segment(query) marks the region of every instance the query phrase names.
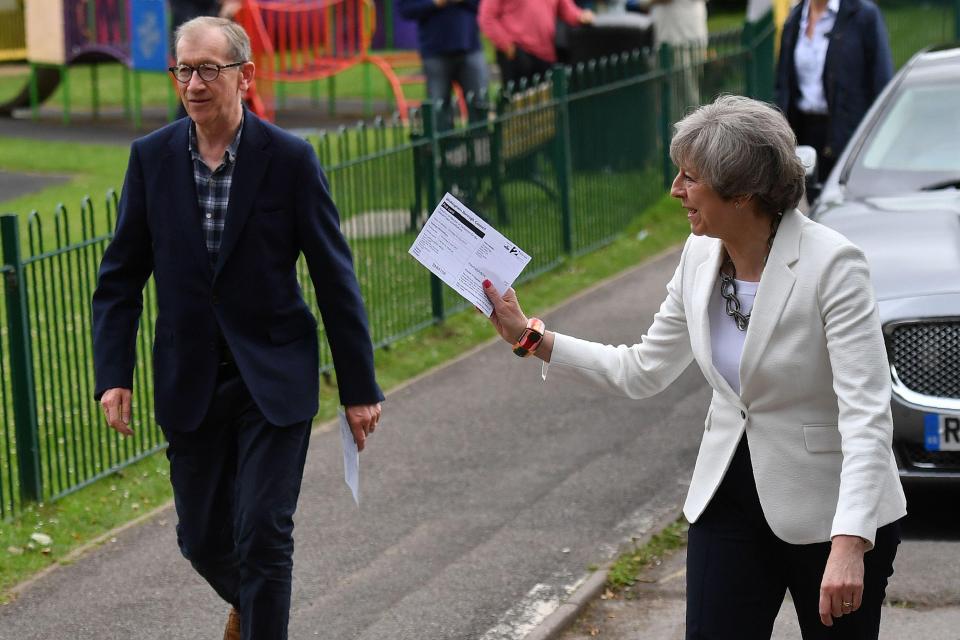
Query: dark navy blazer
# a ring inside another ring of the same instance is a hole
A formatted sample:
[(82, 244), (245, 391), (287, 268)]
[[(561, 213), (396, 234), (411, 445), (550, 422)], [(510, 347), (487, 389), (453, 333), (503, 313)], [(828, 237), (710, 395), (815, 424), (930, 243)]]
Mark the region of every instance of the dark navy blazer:
[(367, 319), (347, 243), (340, 231), (338, 214), (314, 151), (307, 142), (261, 120), (247, 110), (241, 135), (218, 262), (211, 266), (204, 240), (188, 143), (189, 119), (183, 118), (133, 143), (118, 212), (115, 236), (104, 254), (93, 300), (93, 333), (97, 399), (110, 387), (132, 388), (137, 328), (142, 308), (142, 288), (152, 272), (155, 278), (158, 304), (154, 346), (154, 386), (156, 419), (166, 430), (189, 431), (199, 427), (214, 392), (219, 357), (218, 338), (222, 332), (254, 401), (271, 424), (286, 425), (311, 419), (317, 413), (319, 389), (317, 323), (302, 297), (294, 267), (301, 252), (305, 255), (333, 356), (343, 405), (371, 404), (384, 399), (375, 379)]
[[(830, 118), (828, 144), (833, 157), (839, 156), (868, 109), (893, 75), (892, 59), (886, 29), (879, 9), (870, 0), (840, 0), (839, 10), (827, 50), (823, 80)], [(803, 5), (802, 1), (791, 12), (783, 28), (776, 78), (776, 101), (793, 128), (797, 130), (799, 90), (794, 57)]]

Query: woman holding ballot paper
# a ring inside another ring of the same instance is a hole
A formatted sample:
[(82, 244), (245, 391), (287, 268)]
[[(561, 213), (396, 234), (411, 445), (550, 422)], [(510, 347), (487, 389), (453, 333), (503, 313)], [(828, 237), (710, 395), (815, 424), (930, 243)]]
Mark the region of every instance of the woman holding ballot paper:
[(787, 590), (791, 593), (804, 639), (877, 639), (881, 607), (899, 541), (898, 521), (907, 511), (891, 446), (890, 373), (867, 265), (862, 251), (837, 233), (805, 218), (795, 207), (803, 193), (804, 170), (795, 154), (795, 137), (782, 114), (764, 103), (743, 97), (723, 96), (677, 122), (669, 153), (679, 170), (670, 190), (686, 210), (691, 230), (665, 299), (646, 334), (634, 346), (609, 346), (548, 331), (540, 319), (526, 317), (512, 288), (501, 294), (487, 281), (483, 286), (494, 307), (490, 322), (518, 355), (540, 357), (544, 381), (566, 378), (635, 399), (649, 397), (669, 386), (694, 359), (714, 391), (684, 510), (690, 525), (688, 544), (686, 638), (768, 639)]

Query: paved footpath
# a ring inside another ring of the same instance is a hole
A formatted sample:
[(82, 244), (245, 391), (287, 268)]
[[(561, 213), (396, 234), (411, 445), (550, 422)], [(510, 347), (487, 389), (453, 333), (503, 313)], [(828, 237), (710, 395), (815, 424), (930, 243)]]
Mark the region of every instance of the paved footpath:
[[(957, 491), (943, 488), (908, 491), (911, 512), (904, 524), (903, 539), (895, 564), (895, 572), (887, 590), (887, 606), (883, 608), (880, 640), (960, 640), (960, 516), (956, 509), (945, 510), (943, 505), (956, 504)], [(555, 636), (562, 640), (684, 640), (686, 558), (685, 548), (662, 560), (662, 564), (645, 572), (629, 598), (594, 598), (577, 619)], [(773, 640), (801, 640), (792, 601), (788, 595), (774, 625)]]
[[(646, 533), (675, 517), (696, 451), (710, 393), (698, 371), (690, 370), (668, 392), (644, 404), (598, 396), (582, 388), (541, 385), (538, 361), (516, 359), (503, 342), (492, 342), (456, 362), (387, 395), (383, 424), (362, 456), (362, 507), (355, 507), (342, 480), (339, 435), (325, 426), (314, 433), (297, 516), (295, 570), (291, 639), (326, 638), (341, 640), (483, 640), (522, 638), (583, 581), (591, 564), (606, 561), (632, 535)], [(24, 590), (13, 604), (0, 608), (0, 636), (3, 640), (218, 639), (226, 609), (175, 550), (173, 512), (166, 511)], [(674, 251), (547, 314), (548, 326), (617, 343), (635, 337), (651, 321), (679, 255)]]

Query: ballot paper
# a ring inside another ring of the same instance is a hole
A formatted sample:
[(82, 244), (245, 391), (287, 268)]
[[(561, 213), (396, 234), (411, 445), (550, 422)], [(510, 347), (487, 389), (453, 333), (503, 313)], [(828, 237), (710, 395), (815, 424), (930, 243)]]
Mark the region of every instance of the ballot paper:
[(450, 194), (446, 193), (427, 221), (409, 251), (414, 258), (488, 316), (492, 314), (493, 308), (485, 294), (481, 283), (488, 278), (501, 294), (508, 289), (532, 258)]
[(343, 447), (344, 473), (344, 479), (351, 491), (356, 504), (359, 506), (359, 452), (352, 432), (343, 411), (338, 411), (341, 438)]

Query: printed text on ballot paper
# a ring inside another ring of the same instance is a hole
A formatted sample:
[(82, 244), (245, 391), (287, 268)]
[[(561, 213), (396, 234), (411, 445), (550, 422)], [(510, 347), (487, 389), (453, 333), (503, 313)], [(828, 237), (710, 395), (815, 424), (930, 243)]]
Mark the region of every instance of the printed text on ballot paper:
[(489, 316), (493, 309), (483, 290), (482, 281), (488, 278), (501, 293), (510, 287), (532, 258), (453, 196), (447, 193), (430, 216), (409, 251), (412, 256), (476, 307)]

